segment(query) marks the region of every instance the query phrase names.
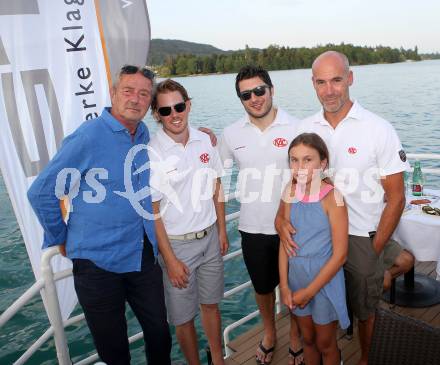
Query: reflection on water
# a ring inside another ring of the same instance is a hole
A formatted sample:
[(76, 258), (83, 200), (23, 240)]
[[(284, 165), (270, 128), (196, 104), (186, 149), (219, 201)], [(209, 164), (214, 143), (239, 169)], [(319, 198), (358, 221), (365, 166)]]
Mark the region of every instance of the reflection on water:
[[(374, 65), (353, 67), (355, 81), (351, 91), (352, 97), (357, 99), (365, 107), (389, 120), (395, 127), (407, 152), (420, 153), (438, 153), (440, 136), (440, 60), (386, 65)], [(243, 110), (234, 88), (235, 74), (180, 78), (178, 79), (188, 90), (192, 99), (192, 110), (190, 118), (193, 126), (206, 126), (212, 128), (219, 135), (222, 129), (243, 115)], [(3, 181), (0, 174), (0, 312), (4, 311), (11, 302), (32, 285), (34, 279), (31, 268)], [(0, 364), (9, 364), (16, 360), (35, 339), (42, 335), (49, 325), (40, 300), (34, 300), (23, 309), (0, 333)], [(271, 71), (272, 80), (275, 86), (275, 103), (297, 117), (302, 118), (316, 112), (319, 108), (310, 80), (311, 70)], [(248, 290), (223, 301), (221, 308), (224, 326), (240, 318), (244, 315), (256, 309), (252, 292)], [(88, 330), (84, 324), (78, 324), (69, 328), (67, 333), (70, 351), (74, 361), (78, 361), (83, 354), (93, 352), (93, 347)], [(225, 268), (227, 289), (249, 279), (241, 257), (227, 263)], [(51, 340), (30, 360), (29, 364), (53, 364), (56, 356)], [(236, 222), (232, 222), (227, 226), (232, 250), (238, 249), (240, 245)], [(144, 363), (142, 343), (138, 342), (132, 349), (133, 363)], [(141, 330), (130, 310), (128, 310), (129, 334), (133, 334)], [(151, 131), (157, 130), (157, 124), (149, 114), (145, 120)], [(428, 177), (428, 185), (440, 187), (439, 178)], [(423, 162), (423, 167), (440, 167), (440, 161)], [(174, 342), (173, 353), (174, 359), (182, 359)], [(228, 205), (228, 212), (237, 210), (236, 202)], [(206, 345), (205, 337), (199, 334), (202, 350)], [(197, 324), (200, 329), (199, 319)]]

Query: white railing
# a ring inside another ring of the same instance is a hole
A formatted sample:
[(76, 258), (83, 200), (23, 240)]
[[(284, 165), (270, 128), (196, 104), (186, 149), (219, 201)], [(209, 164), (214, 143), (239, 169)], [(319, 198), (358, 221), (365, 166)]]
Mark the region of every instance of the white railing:
[[(52, 337), (54, 337), (58, 361), (59, 365), (71, 365), (68, 347), (64, 329), (67, 327), (84, 320), (84, 314), (80, 314), (65, 321), (62, 320), (55, 282), (72, 275), (72, 270), (68, 269), (61, 272), (54, 273), (50, 262), (53, 257), (60, 253), (58, 245), (48, 249), (43, 252), (41, 263), (41, 269), (42, 277), (38, 280), (27, 290), (10, 306), (0, 315), (0, 328), (3, 326), (22, 308), (40, 292), (47, 306), (47, 313), (49, 321), (51, 325), (14, 363), (14, 365), (19, 365), (23, 364), (47, 341)], [(247, 281), (225, 292), (224, 297), (229, 297), (251, 286), (251, 282)], [(86, 365), (98, 360), (99, 358), (96, 353), (74, 364), (77, 365)], [(224, 262), (242, 255), (242, 250), (240, 249), (222, 257)], [(226, 346), (229, 342), (229, 332), (237, 326), (231, 325), (225, 329), (225, 348), (228, 354), (230, 348)], [(134, 335), (129, 338), (129, 343), (137, 341), (143, 338), (143, 333), (141, 332)], [(229, 222), (239, 217), (239, 212), (228, 214), (225, 221)], [(232, 194), (226, 197), (226, 201), (236, 198), (236, 194)], [(256, 311), (254, 316), (254, 317), (259, 313)]]
[[(78, 315), (63, 322), (61, 315), (58, 298), (56, 290), (55, 282), (72, 275), (71, 269), (65, 270), (61, 272), (53, 273), (50, 262), (52, 257), (59, 254), (59, 248), (56, 246), (45, 250), (42, 256), (41, 269), (42, 277), (38, 280), (10, 306), (0, 315), (0, 329), (7, 322), (25, 305), (35, 296), (39, 293), (44, 297), (48, 309), (47, 313), (51, 325), (40, 338), (35, 341), (18, 360), (14, 361), (14, 365), (19, 365), (23, 364), (49, 339), (53, 336), (54, 338), (59, 365), (71, 365), (68, 347), (64, 329), (65, 328), (78, 322), (84, 320), (84, 314)], [(258, 316), (258, 310), (249, 314), (237, 321), (227, 326), (224, 330), (223, 337), (226, 357), (230, 356), (232, 352), (228, 345), (230, 342), (230, 332), (236, 328)], [(440, 160), (440, 154), (411, 154), (407, 154), (408, 159), (431, 160)], [(225, 298), (229, 297), (251, 286), (251, 282), (247, 281), (223, 293)], [(98, 360), (98, 355), (94, 354), (74, 364), (77, 365), (86, 365)], [(243, 250), (239, 249), (223, 257), (225, 262), (241, 255)], [(143, 338), (143, 333), (141, 332), (134, 335), (129, 338), (129, 343), (137, 341)], [(276, 311), (278, 314), (281, 310), (281, 304), (279, 298), (279, 292), (277, 287), (276, 294)], [(240, 212), (236, 212), (226, 216), (226, 222), (238, 219)], [(422, 168), (422, 171), (429, 174), (440, 174), (440, 169)], [(226, 200), (236, 198), (236, 194), (231, 194)]]
[[(408, 153), (407, 156), (408, 159), (425, 160), (440, 160), (440, 154), (420, 154)], [(440, 175), (440, 168), (434, 168), (434, 169), (422, 167), (422, 171), (425, 173), (429, 174)]]

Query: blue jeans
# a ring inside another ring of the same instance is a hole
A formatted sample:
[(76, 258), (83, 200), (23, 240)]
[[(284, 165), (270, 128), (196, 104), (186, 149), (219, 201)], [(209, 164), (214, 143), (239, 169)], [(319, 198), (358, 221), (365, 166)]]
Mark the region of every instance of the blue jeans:
[(80, 303), (82, 307), (98, 353), (102, 361), (109, 365), (130, 365), (130, 358), (125, 311), (125, 303), (128, 302), (139, 322), (144, 334), (146, 356), (149, 365), (170, 365), (171, 338), (168, 325), (163, 291), (162, 272), (160, 266), (155, 262), (151, 245), (146, 239), (142, 257), (142, 267), (140, 272), (114, 273), (99, 268), (92, 261), (83, 259), (73, 259), (73, 273), (75, 289)]

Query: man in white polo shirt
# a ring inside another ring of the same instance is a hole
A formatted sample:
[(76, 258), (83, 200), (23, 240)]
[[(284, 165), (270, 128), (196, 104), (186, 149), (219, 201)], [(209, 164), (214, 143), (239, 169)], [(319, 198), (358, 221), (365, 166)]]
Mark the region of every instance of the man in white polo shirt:
[(228, 246), (225, 219), (224, 201), (222, 197), (220, 177), (222, 172), (222, 166), (217, 150), (212, 146), (208, 135), (190, 127), (188, 121), (191, 103), (186, 90), (182, 85), (169, 79), (158, 84), (154, 93), (151, 106), (155, 119), (161, 123), (162, 127), (149, 143), (149, 156), (152, 163), (152, 173), (151, 186), (157, 191), (153, 193), (153, 211), (161, 216), (156, 221), (156, 231), (160, 253), (159, 262), (163, 268), (165, 295), (169, 322), (176, 326), (176, 336), (187, 362), (192, 365), (200, 364), (194, 320), (200, 304), (202, 324), (210, 347), (213, 364), (224, 364), (221, 343), (221, 322), (218, 304), (221, 300), (224, 292), (223, 255), (227, 252)]
[[(359, 335), (362, 355), (358, 365), (367, 363), (374, 322), (374, 313), (381, 296), (385, 268), (390, 270), (392, 276), (410, 270), (414, 262), (414, 257), (390, 238), (398, 223), (405, 204), (403, 173), (408, 167), (405, 154), (397, 134), (390, 123), (365, 109), (356, 101), (350, 100), (349, 89), (353, 81), (353, 75), (346, 56), (338, 52), (331, 51), (321, 54), (314, 62), (312, 68), (312, 81), (319, 100), (323, 107), (322, 111), (302, 121), (298, 132), (315, 132), (323, 138), (329, 148), (330, 158), (330, 174), (335, 184), (343, 194), (349, 215), (349, 251), (347, 261), (344, 265), (349, 305), (359, 321)], [(291, 223), (285, 223), (282, 229), (277, 218), (277, 227), (283, 243), (288, 250), (292, 242), (289, 235), (282, 231)]]
[[(288, 145), (295, 136), (298, 120), (273, 105), (274, 88), (267, 71), (259, 67), (246, 66), (241, 69), (236, 77), (236, 91), (246, 112), (240, 120), (225, 128), (219, 146), (221, 156), (225, 166), (233, 161), (237, 163), (239, 170), (238, 180), (240, 207), (239, 230), (242, 237), (243, 258), (256, 293), (256, 301), (261, 314), (264, 327), (264, 335), (257, 349), (256, 358), (257, 362), (267, 365), (271, 361), (276, 340), (276, 332), (274, 322), (274, 289), (279, 283), (278, 262), (279, 239), (274, 226), (274, 220), (283, 187), (283, 178), (286, 183), (290, 175), (288, 168)], [(301, 346), (298, 336), (296, 322), (292, 317), (291, 336), (291, 350), (300, 356)]]

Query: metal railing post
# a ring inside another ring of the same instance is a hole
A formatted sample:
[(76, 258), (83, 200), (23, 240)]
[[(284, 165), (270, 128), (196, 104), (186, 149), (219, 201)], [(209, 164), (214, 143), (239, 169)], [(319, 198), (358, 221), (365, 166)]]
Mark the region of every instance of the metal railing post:
[(277, 314), (281, 313), (282, 309), (282, 304), (281, 300), (280, 289), (278, 285), (275, 290), (275, 296), (276, 314)]
[(59, 250), (58, 246), (49, 249), (43, 253), (41, 261), (41, 275), (45, 282), (45, 286), (42, 293), (47, 307), (47, 315), (54, 331), (54, 338), (59, 365), (71, 365), (72, 363), (70, 357), (65, 334), (63, 320), (61, 315), (54, 275), (50, 261), (53, 256), (59, 253)]

